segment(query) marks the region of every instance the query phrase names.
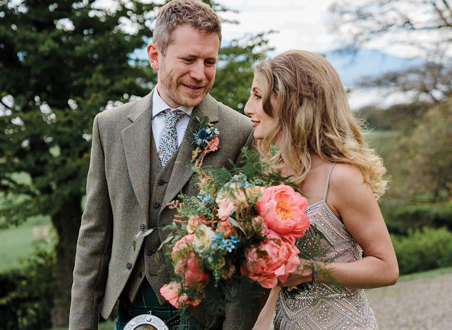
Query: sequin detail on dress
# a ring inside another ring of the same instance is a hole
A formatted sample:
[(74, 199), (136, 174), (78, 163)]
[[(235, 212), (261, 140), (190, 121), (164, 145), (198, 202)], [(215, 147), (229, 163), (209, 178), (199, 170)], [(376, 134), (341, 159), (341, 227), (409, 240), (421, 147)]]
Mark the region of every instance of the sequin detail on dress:
[[(363, 289), (343, 288), (339, 290), (331, 286), (321, 283), (313, 286), (309, 289), (304, 291), (293, 299), (287, 297), (281, 292), (277, 303), (274, 323), (275, 329), (287, 330), (304, 329), (378, 329), (376, 320)], [(352, 262), (362, 258), (362, 250), (347, 230), (343, 223), (337, 218), (326, 203), (326, 198), (330, 176), (334, 163), (330, 169), (327, 177), (323, 199), (309, 206), (306, 211), (313, 225), (322, 232), (326, 239), (333, 247), (323, 260), (333, 257), (336, 262)], [(330, 245), (325, 241), (325, 246)]]

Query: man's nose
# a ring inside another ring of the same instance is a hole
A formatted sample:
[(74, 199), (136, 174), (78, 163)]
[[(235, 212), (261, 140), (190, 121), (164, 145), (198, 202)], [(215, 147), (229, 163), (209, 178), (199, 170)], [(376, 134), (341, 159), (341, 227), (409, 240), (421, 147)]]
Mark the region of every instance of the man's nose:
[(198, 81), (202, 81), (204, 80), (206, 76), (205, 71), (205, 66), (203, 62), (201, 61), (199, 61), (192, 65), (192, 67), (190, 73), (191, 78), (192, 78)]

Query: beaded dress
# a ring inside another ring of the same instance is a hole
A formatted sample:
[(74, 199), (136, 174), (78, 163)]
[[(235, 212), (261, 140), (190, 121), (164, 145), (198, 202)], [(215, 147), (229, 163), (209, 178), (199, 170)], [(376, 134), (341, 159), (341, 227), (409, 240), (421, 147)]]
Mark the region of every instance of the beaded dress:
[[(288, 297), (281, 291), (277, 302), (274, 323), (275, 329), (293, 330), (298, 329), (378, 329), (375, 317), (363, 289), (345, 288), (338, 289), (322, 283), (312, 286), (293, 298)], [(306, 213), (315, 227), (322, 233), (332, 246), (325, 258), (333, 257), (335, 262), (351, 262), (362, 258), (362, 250), (347, 230), (345, 226), (335, 215), (326, 203), (326, 199), (331, 172), (334, 167), (334, 163), (329, 171), (322, 200), (308, 206)]]

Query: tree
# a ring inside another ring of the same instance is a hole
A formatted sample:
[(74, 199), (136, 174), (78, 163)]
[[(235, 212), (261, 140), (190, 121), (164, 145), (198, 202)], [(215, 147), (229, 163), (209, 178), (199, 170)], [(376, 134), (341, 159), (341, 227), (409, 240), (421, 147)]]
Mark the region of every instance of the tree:
[[(99, 7), (95, 0), (31, 0), (15, 1), (0, 0), (0, 145), (0, 186), (4, 203), (0, 207), (0, 226), (19, 225), (31, 216), (41, 214), (50, 216), (58, 235), (55, 276), (56, 286), (52, 319), (53, 326), (67, 326), (75, 247), (80, 223), (90, 147), (92, 122), (94, 116), (104, 108), (111, 107), (117, 102), (127, 102), (139, 96), (144, 96), (154, 86), (156, 75), (149, 67), (147, 59), (138, 56), (136, 50), (142, 49), (152, 36), (151, 24), (155, 18), (156, 8), (162, 5), (134, 0), (124, 0), (113, 2), (113, 6), (107, 9)], [(252, 63), (264, 55), (266, 42), (261, 36), (233, 41), (221, 54), (215, 89), (212, 93), (227, 103), (238, 107), (245, 102), (252, 79)], [(212, 2), (207, 2), (220, 12), (226, 9)], [(226, 96), (227, 89), (238, 93)]]
[(387, 47), (403, 47), (413, 55), (425, 59), (422, 65), (398, 72), (392, 72), (370, 82), (367, 86), (394, 86), (403, 91), (416, 91), (418, 98), (425, 97), (432, 101), (439, 102), (447, 98), (452, 92), (452, 83), (450, 79), (452, 72), (452, 55), (451, 51), (452, 33), (452, 3), (448, 0), (363, 0), (347, 1), (336, 1), (329, 9), (336, 19), (332, 25), (333, 29), (344, 36), (349, 47), (353, 49), (357, 49), (365, 45), (376, 45)]
[(405, 166), (408, 173), (404, 186), (406, 190), (410, 192), (413, 201), (442, 202), (450, 201), (452, 193), (452, 98), (449, 99), (434, 106), (424, 113), (410, 135), (401, 140), (402, 145), (405, 152), (406, 161)]

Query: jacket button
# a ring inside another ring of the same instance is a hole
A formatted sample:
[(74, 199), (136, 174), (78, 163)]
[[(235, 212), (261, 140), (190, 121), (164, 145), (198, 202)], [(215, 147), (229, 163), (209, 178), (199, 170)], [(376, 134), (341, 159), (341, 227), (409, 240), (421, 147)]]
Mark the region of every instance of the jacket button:
[(129, 271), (132, 267), (132, 263), (128, 262), (126, 265), (126, 267)]
[(139, 228), (140, 228), (141, 231), (144, 231), (146, 227), (145, 224), (140, 224)]
[(166, 184), (167, 182), (165, 180), (161, 179), (158, 180), (158, 185), (161, 186)]
[(156, 209), (160, 208), (161, 204), (158, 202), (154, 202), (153, 205), (154, 208)]
[(142, 273), (144, 272), (140, 271), (139, 274), (138, 274), (140, 278), (142, 278), (144, 274)]

